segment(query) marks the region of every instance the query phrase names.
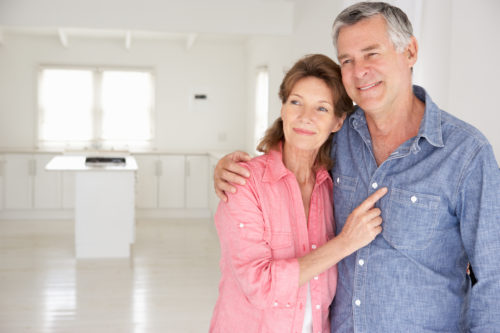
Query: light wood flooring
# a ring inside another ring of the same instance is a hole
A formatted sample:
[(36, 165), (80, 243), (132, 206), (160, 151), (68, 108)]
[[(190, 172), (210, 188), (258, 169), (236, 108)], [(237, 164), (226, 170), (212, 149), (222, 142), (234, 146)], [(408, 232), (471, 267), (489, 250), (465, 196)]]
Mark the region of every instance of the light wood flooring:
[(207, 332), (214, 304), (217, 298), (219, 248), (218, 241), (211, 219), (181, 219), (177, 220), (153, 220), (137, 221), (136, 240), (131, 259), (97, 259), (75, 260), (74, 255), (73, 221), (0, 221), (0, 333), (32, 332), (105, 333)]

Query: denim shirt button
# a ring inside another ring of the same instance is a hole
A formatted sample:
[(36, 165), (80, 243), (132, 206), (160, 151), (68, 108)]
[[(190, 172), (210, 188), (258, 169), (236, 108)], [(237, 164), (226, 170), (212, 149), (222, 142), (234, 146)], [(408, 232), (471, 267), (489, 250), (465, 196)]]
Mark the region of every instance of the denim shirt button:
[(355, 304), (356, 306), (360, 306), (361, 304), (361, 302), (358, 298), (356, 301), (355, 299)]
[(412, 203), (416, 203), (418, 199), (417, 198), (416, 196), (412, 196), (410, 199)]
[(364, 265), (364, 260), (362, 259), (361, 258), (358, 262), (359, 265), (362, 266)]
[(378, 187), (378, 185), (375, 181), (373, 184), (372, 182), (372, 187), (373, 189), (377, 189)]

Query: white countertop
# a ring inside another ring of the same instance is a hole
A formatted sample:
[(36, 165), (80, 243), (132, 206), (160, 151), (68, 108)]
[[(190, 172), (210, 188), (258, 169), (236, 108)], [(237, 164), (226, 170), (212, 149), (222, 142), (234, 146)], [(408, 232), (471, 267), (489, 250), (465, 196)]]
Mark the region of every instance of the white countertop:
[(135, 158), (131, 156), (126, 156), (126, 163), (123, 165), (101, 164), (99, 165), (90, 165), (85, 163), (85, 158), (88, 156), (72, 155), (62, 155), (54, 157), (46, 166), (45, 169), (51, 171), (134, 171), (138, 169), (137, 164)]

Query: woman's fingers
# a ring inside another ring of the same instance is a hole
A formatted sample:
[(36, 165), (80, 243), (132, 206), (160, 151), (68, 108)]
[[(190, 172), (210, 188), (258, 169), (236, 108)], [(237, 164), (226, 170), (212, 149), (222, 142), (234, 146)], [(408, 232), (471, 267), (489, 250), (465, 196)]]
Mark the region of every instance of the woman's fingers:
[(360, 213), (365, 212), (372, 208), (378, 200), (384, 196), (387, 192), (388, 191), (386, 187), (383, 187), (372, 194), (365, 199), (355, 210), (357, 210), (359, 214)]

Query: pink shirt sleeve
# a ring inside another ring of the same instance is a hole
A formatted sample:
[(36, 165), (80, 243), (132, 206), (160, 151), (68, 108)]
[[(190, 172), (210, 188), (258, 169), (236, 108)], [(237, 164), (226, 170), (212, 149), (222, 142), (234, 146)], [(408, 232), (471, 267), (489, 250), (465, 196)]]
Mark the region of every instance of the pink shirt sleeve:
[[(216, 213), (215, 220), (221, 244), (222, 255), (226, 262), (225, 269), (232, 272), (223, 272), (223, 274), (233, 274), (241, 290), (246, 296), (250, 303), (259, 308), (264, 309), (271, 307), (277, 308), (294, 306), (297, 300), (299, 288), (299, 266), (297, 258), (281, 259), (273, 259), (270, 243), (270, 231), (265, 222), (269, 223), (270, 217), (265, 215), (262, 211), (254, 179), (249, 179), (245, 186), (237, 186), (238, 190), (236, 194), (230, 195), (227, 203), (221, 202)], [(275, 221), (280, 217), (275, 217), (271, 220)]]

